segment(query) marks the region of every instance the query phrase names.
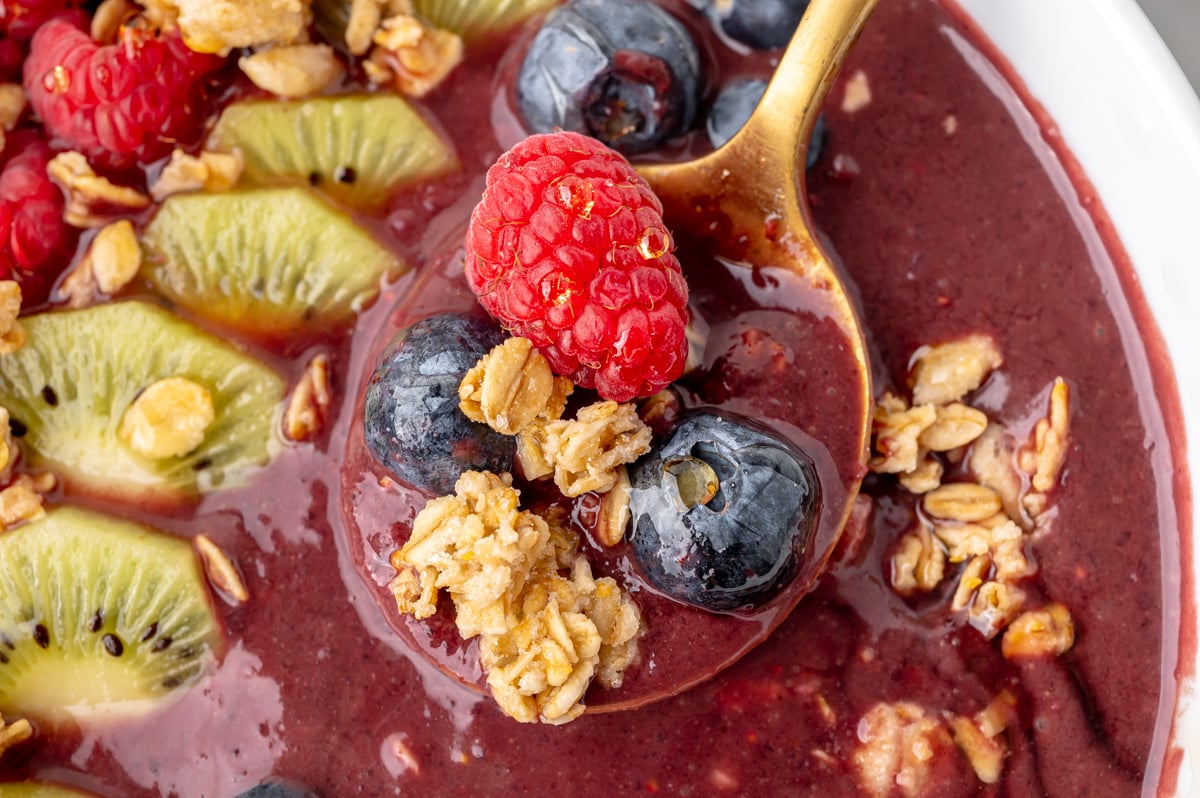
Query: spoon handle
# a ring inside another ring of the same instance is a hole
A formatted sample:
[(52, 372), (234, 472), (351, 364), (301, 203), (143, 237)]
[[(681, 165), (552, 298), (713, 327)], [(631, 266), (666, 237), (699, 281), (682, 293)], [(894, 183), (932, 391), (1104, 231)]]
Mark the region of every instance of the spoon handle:
[(812, 0), (784, 53), (756, 109), (750, 119), (726, 146), (731, 149), (750, 147), (762, 158), (778, 168), (774, 173), (783, 176), (802, 175), (810, 137), (824, 99), (846, 55), (878, 0)]

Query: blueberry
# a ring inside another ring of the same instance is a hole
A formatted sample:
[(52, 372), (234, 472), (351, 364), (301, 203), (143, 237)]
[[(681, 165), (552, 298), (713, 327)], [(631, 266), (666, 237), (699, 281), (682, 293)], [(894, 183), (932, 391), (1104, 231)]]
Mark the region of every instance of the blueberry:
[[(722, 146), (742, 127), (752, 114), (767, 86), (766, 80), (744, 78), (731, 81), (722, 88), (709, 113), (707, 124), (708, 137), (714, 148)], [(806, 158), (806, 168), (812, 169), (819, 159), (826, 136), (826, 125), (823, 114), (816, 119)]]
[(782, 47), (788, 43), (808, 6), (810, 0), (711, 0), (709, 12), (717, 27), (726, 37), (755, 49), (765, 50)]
[(366, 446), (378, 462), (401, 480), (439, 495), (451, 494), (458, 477), (466, 470), (489, 470), (497, 473), (511, 470), (516, 440), (468, 419), (459, 409), (458, 387), (464, 374), (487, 352), (506, 338), (495, 324), (482, 316), (466, 314), (441, 314), (419, 321), (397, 334), (379, 361), (367, 387), (364, 418)]
[(237, 798), (318, 798), (315, 793), (295, 786), (291, 786), (276, 782), (271, 782), (258, 785), (238, 795)]
[(689, 34), (675, 18), (655, 4), (641, 0), (575, 0), (550, 12), (525, 55), (517, 80), (517, 101), (524, 119), (534, 132), (548, 132), (556, 128), (588, 134), (627, 154), (646, 151), (692, 128), (701, 89), (699, 54)]
[(710, 610), (729, 610), (762, 604), (788, 583), (802, 560), (815, 528), (821, 500), (815, 467), (805, 452), (745, 418), (708, 409), (685, 412), (674, 431), (633, 468), (631, 501), (634, 554), (646, 577), (655, 587), (672, 598)]

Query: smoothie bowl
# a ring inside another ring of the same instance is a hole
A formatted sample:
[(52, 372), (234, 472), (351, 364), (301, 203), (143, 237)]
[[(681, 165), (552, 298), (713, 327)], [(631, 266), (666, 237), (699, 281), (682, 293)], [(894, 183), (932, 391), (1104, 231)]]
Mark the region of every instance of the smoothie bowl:
[[(735, 257), (739, 234), (715, 211), (710, 229), (683, 236), (630, 164), (688, 160), (722, 145), (749, 117), (805, 4), (612, 0), (90, 3), (4, 1), (5, 147), (0, 185), (4, 306), (0, 391), (7, 429), (0, 521), (0, 795), (99, 796), (602, 795), (1187, 795), (1195, 724), (1186, 705), (1195, 656), (1191, 488), (1179, 392), (1197, 381), (1182, 297), (1197, 298), (1167, 213), (1144, 212), (1161, 185), (1129, 204), (1085, 121), (1068, 67), (1024, 61), (1028, 41), (1059, 31), (1042, 8), (882, 0), (848, 57), (805, 147), (807, 206), (825, 249), (844, 271), (869, 355), (861, 359), (807, 275)], [(1145, 154), (1196, 165), (1196, 102), (1132, 90), (1129, 123), (1179, 136)], [(1115, 2), (1076, 22), (1110, 53), (1108, 20), (1145, 21)], [(1195, 168), (1172, 173), (1175, 208), (1198, 194)], [(867, 369), (870, 401), (845, 389)], [(1003, 60), (968, 12), (1015, 61)], [(1150, 33), (1132, 51), (1159, 53)]]

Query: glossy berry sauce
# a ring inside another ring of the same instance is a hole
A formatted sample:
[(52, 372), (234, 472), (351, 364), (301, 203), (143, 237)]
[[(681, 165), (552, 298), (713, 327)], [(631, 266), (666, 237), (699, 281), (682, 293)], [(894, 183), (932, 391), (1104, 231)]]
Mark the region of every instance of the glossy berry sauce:
[[(909, 356), (921, 344), (981, 330), (995, 335), (1006, 362), (974, 399), (994, 419), (1023, 432), (1044, 412), (1047, 387), (1060, 374), (1072, 387), (1071, 442), (1052, 531), (1033, 544), (1039, 574), (1023, 586), (1032, 596), (1066, 603), (1077, 623), (1077, 643), (1060, 659), (1016, 666), (949, 609), (945, 594), (904, 601), (888, 587), (888, 558), (912, 505), (888, 480), (868, 478), (861, 512), (820, 585), (762, 645), (712, 680), (642, 710), (585, 716), (563, 727), (523, 726), (503, 717), (489, 701), (445, 675), (397, 634), (381, 596), (392, 571), (382, 555), (404, 535), (425, 497), (381, 482), (354, 442), (358, 394), (381, 346), (403, 317), (461, 308), (471, 302), (456, 274), (463, 228), (489, 163), (518, 137), (504, 80), (515, 69), (502, 46), (474, 53), (425, 104), (458, 147), (465, 173), (408, 193), (385, 218), (363, 220), (421, 270), (391, 286), (348, 335), (256, 352), (294, 379), (317, 349), (332, 354), (340, 406), (327, 438), (283, 453), (252, 485), (164, 515), (68, 495), (185, 535), (205, 532), (239, 562), (252, 598), (244, 605), (219, 607), (230, 641), (215, 671), (166, 708), (140, 719), (39, 732), (36, 741), (0, 763), (0, 776), (60, 781), (108, 796), (235, 796), (273, 773), (327, 796), (689, 795), (860, 795), (851, 760), (862, 715), (879, 701), (911, 701), (938, 711), (973, 715), (1004, 689), (1016, 697), (1019, 722), (1005, 734), (1009, 750), (999, 784), (982, 786), (956, 749), (937, 750), (927, 796), (1132, 796), (1156, 792), (1167, 756), (1180, 609), (1178, 497), (1172, 489), (1178, 409), (1154, 401), (1169, 373), (1116, 240), (1088, 214), (1096, 201), (1082, 181), (1075, 181), (978, 36), (934, 0), (892, 0), (881, 4), (843, 72), (865, 71), (873, 101), (853, 114), (841, 111), (842, 82), (830, 94), (824, 155), (808, 176), (813, 214), (860, 291), (879, 389), (903, 387)], [(762, 271), (728, 268), (688, 254), (680, 252), (697, 303), (714, 323), (704, 368), (683, 382), (689, 400), (787, 424), (820, 383), (787, 372), (790, 289)], [(767, 57), (736, 55), (707, 32), (701, 43), (711, 82), (769, 72)], [(654, 657), (700, 657), (681, 624)], [(428, 646), (467, 660), (451, 629)], [(668, 5), (700, 30), (705, 24), (681, 2)]]

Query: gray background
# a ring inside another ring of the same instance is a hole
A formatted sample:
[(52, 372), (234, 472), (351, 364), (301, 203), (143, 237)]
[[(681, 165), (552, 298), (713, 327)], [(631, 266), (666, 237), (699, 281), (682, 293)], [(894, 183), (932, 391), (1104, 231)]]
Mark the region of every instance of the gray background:
[(1157, 29), (1188, 77), (1193, 87), (1200, 93), (1200, 0), (1137, 0)]

